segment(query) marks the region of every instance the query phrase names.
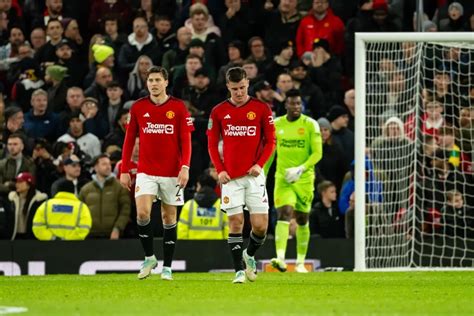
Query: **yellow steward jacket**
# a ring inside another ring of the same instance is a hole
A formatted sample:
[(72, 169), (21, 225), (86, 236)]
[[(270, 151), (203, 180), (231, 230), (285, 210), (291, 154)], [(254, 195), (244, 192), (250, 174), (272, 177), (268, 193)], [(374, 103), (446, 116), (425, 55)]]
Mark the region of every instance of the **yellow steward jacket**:
[(74, 194), (66, 192), (58, 192), (53, 198), (46, 201), (39, 206), (33, 219), (33, 232), (37, 239), (42, 240), (52, 240), (56, 239), (67, 240), (84, 240), (91, 228), (92, 221), (90, 211), (87, 205), (79, 200)]
[(210, 207), (201, 207), (193, 198), (185, 203), (182, 209), (178, 226), (178, 239), (207, 240), (213, 240), (228, 239), (228, 222), (227, 215), (220, 211), (220, 199), (217, 199), (215, 203)]

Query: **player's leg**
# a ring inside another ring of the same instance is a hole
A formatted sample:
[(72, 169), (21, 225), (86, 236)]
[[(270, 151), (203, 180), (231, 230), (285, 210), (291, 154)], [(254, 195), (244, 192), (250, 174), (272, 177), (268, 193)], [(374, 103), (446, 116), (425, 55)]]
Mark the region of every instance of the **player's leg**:
[(243, 231), (244, 217), (243, 213), (244, 195), (245, 191), (240, 179), (229, 181), (221, 187), (221, 209), (227, 212), (229, 229), (228, 244), (231, 252), (234, 268), (236, 273), (234, 278), (233, 283), (244, 283), (245, 279), (244, 266), (242, 258), (243, 244), (242, 229)]
[(296, 235), (297, 249), (296, 272), (304, 273), (308, 272), (305, 267), (304, 264), (308, 248), (310, 237), (310, 233), (308, 221), (314, 194), (313, 191), (313, 187), (314, 179), (312, 178), (302, 184), (295, 185), (295, 190), (297, 194), (297, 202), (295, 208), (295, 217), (297, 224)]
[(157, 260), (154, 254), (153, 243), (153, 231), (151, 223), (151, 216), (152, 203), (155, 198), (158, 186), (152, 177), (142, 173), (138, 173), (135, 188), (135, 198), (137, 210), (137, 224), (139, 237), (145, 254), (145, 259), (141, 267), (138, 277), (139, 279), (143, 279), (149, 276), (151, 272), (158, 264)]
[(158, 195), (161, 200), (161, 212), (164, 231), (163, 236), (163, 246), (164, 260), (161, 278), (165, 280), (172, 280), (172, 269), (171, 269), (177, 238), (177, 206), (182, 205), (184, 201), (183, 190), (179, 187), (176, 177), (159, 177), (158, 180), (159, 186)]
[(165, 280), (172, 280), (172, 271), (171, 267), (174, 254), (177, 237), (177, 207), (173, 205), (168, 205), (162, 201), (161, 206), (161, 210), (163, 226), (164, 230), (163, 235), (163, 247), (164, 259), (162, 273), (161, 278)]
[(246, 273), (247, 277), (250, 281), (254, 281), (256, 278), (256, 261), (254, 257), (256, 252), (264, 243), (266, 239), (266, 234), (268, 226), (268, 198), (265, 185), (265, 177), (262, 172), (258, 177), (253, 177), (249, 176), (245, 177), (245, 181), (247, 181), (246, 190), (246, 204), (249, 210), (252, 229), (250, 235), (248, 247), (244, 250), (243, 257), (246, 267)]
[(287, 183), (285, 179), (277, 179), (275, 183), (275, 189), (274, 193), (275, 199), (275, 206), (277, 209), (277, 223), (275, 229), (275, 246), (277, 257), (272, 259), (272, 266), (282, 272), (285, 272), (287, 268), (285, 261), (288, 238), (289, 238), (289, 227), (295, 204), (296, 206), (296, 194), (292, 188), (291, 184)]

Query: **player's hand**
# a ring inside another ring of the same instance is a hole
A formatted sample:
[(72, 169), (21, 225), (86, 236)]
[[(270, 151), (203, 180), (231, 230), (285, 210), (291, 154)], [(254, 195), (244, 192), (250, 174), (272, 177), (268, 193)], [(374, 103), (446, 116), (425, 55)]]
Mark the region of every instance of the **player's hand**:
[(131, 189), (131, 178), (129, 173), (122, 173), (120, 176), (120, 184), (126, 189), (130, 191)]
[(180, 171), (178, 175), (178, 180), (177, 178), (178, 184), (181, 189), (185, 187), (189, 179), (189, 169), (187, 166), (183, 166)]
[(227, 172), (225, 171), (223, 171), (218, 174), (218, 180), (220, 184), (224, 184), (228, 183), (231, 179)]
[(110, 240), (118, 240), (120, 237), (120, 231), (118, 229), (114, 228), (112, 231), (112, 232), (110, 236)]
[(255, 177), (259, 176), (262, 171), (262, 168), (257, 164), (253, 165), (248, 171), (248, 174)]
[(304, 166), (299, 166), (297, 167), (287, 168), (285, 172), (285, 180), (289, 183), (293, 183), (299, 180), (305, 169)]

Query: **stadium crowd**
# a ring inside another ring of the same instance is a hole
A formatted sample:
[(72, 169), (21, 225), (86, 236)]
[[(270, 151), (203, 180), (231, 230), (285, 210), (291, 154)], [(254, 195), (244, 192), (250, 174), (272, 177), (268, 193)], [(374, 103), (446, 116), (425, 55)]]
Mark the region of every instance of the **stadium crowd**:
[[(219, 212), (217, 176), (208, 156), (206, 129), (212, 108), (226, 98), (225, 73), (230, 67), (243, 66), (250, 81), (250, 94), (270, 106), (275, 116), (285, 115), (285, 93), (292, 89), (299, 89), (303, 98), (303, 112), (318, 120), (323, 140), (323, 159), (316, 165), (315, 201), (310, 216), (310, 233), (327, 238), (352, 238), (354, 221), (354, 116), (355, 112), (354, 69), (354, 37), (356, 32), (412, 32), (416, 23), (415, 1), (403, 0), (136, 0), (0, 0), (0, 237), (6, 239), (39, 238), (33, 227), (44, 225), (44, 210), (36, 217), (37, 208), (49, 198), (64, 198), (90, 216), (76, 223), (90, 229), (89, 234), (79, 233), (72, 238), (133, 238), (137, 236), (133, 195), (119, 185), (121, 151), (127, 126), (128, 111), (135, 100), (146, 96), (146, 70), (153, 65), (163, 66), (169, 73), (169, 93), (184, 100), (194, 120), (190, 179), (185, 195), (188, 201), (182, 212), (198, 209), (217, 218), (208, 223), (223, 230), (201, 238), (226, 239), (227, 218)], [(421, 206), (429, 214), (422, 224), (426, 232), (438, 229), (436, 221), (474, 229), (474, 221), (466, 222), (467, 214), (473, 216), (474, 182), (472, 178), (474, 102), (473, 53), (454, 48), (447, 51), (446, 64), (437, 65), (423, 92), (423, 145), (414, 144), (414, 118), (402, 115), (406, 112), (397, 94), (406, 90), (406, 68), (387, 56), (378, 60), (368, 86), (378, 97), (367, 101), (384, 107), (374, 126), (379, 126), (368, 149), (366, 167), (369, 183), (369, 201), (373, 206), (383, 201), (408, 200), (410, 185), (392, 180), (396, 177), (389, 164), (397, 148), (412, 146), (421, 152), (419, 165), (425, 201), (437, 204)], [(424, 0), (423, 30), (429, 32), (474, 31), (474, 1)], [(190, 238), (191, 216), (186, 213), (178, 228), (181, 238)], [(390, 211), (393, 218), (400, 218), (409, 206), (399, 204)], [(162, 227), (158, 213), (159, 207), (154, 206), (155, 235), (160, 236)], [(268, 193), (273, 201), (274, 166), (268, 174)], [(401, 59), (408, 63), (412, 45), (402, 45), (408, 57)], [(275, 210), (271, 209), (272, 217), (270, 233), (275, 223)], [(459, 65), (467, 60), (472, 63), (465, 69)], [(74, 227), (75, 221), (70, 218), (64, 220)], [(137, 161), (137, 141), (133, 159)]]

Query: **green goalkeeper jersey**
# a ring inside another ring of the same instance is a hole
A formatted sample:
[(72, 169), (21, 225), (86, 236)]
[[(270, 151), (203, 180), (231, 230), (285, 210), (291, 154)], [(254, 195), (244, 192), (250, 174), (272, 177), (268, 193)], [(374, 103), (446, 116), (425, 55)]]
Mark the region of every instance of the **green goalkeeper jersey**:
[[(276, 139), (277, 141), (276, 148), (277, 161), (275, 178), (285, 178), (285, 169), (304, 165), (305, 170), (301, 178), (314, 177), (314, 166), (322, 157), (322, 140), (319, 125), (314, 119), (302, 114), (296, 121), (288, 121), (287, 116), (282, 116), (275, 119)], [(272, 162), (273, 156), (268, 163), (268, 169)]]

